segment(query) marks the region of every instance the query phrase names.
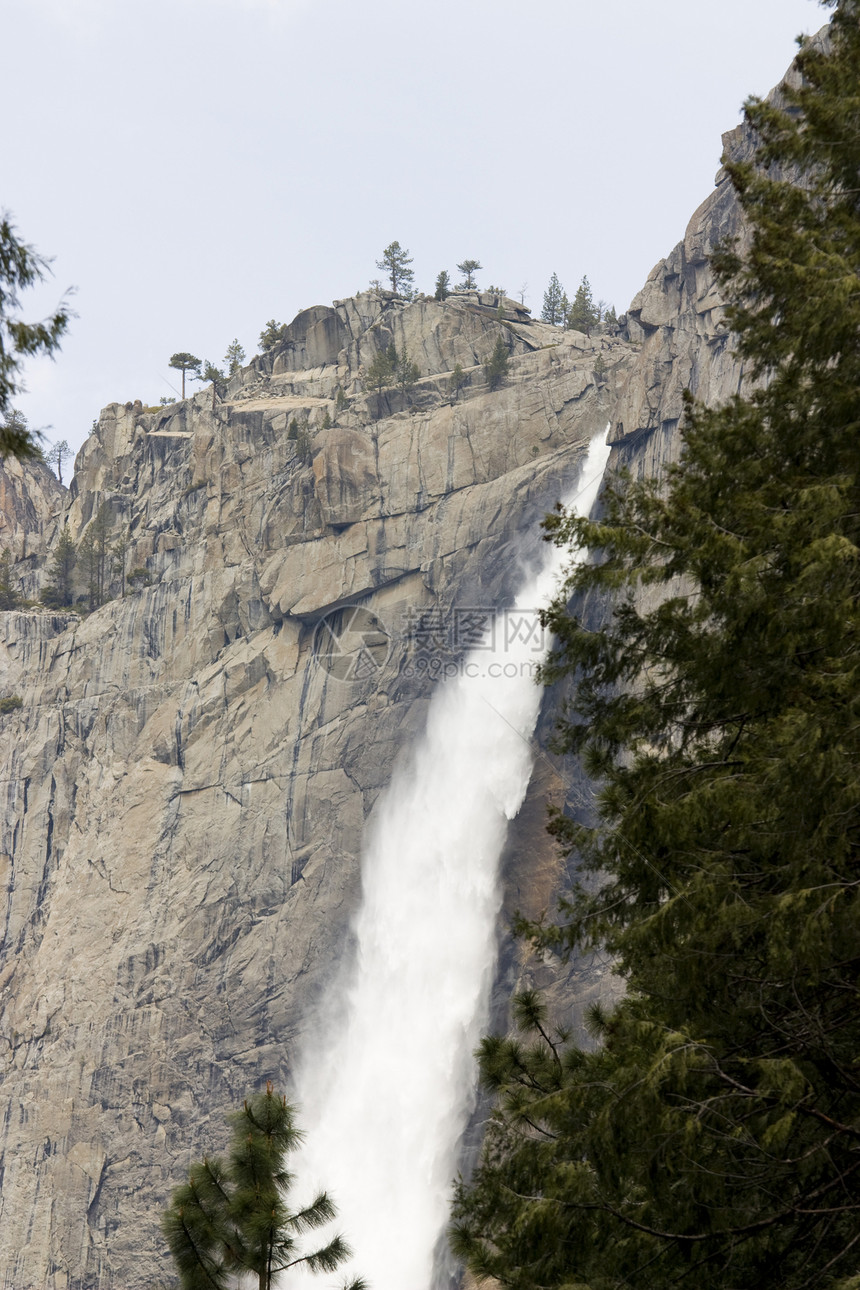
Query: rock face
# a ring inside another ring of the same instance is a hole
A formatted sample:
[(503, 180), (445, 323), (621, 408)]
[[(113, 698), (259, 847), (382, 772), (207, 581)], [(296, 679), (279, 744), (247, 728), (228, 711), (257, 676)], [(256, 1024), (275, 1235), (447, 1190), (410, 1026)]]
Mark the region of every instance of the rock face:
[[(211, 390), (159, 412), (112, 404), (79, 455), (69, 494), (46, 478), (17, 484), (7, 545), (19, 562), (47, 554), (64, 519), (77, 542), (100, 513), (109, 517), (109, 541), (125, 538), (126, 596), (119, 566), (105, 561), (109, 600), (93, 613), (16, 611), (0, 614), (0, 694), (21, 696), (22, 707), (0, 718), (6, 807), (0, 851), (4, 936), (0, 968), (0, 1285), (7, 1287), (147, 1287), (160, 1272), (158, 1214), (188, 1163), (221, 1141), (224, 1112), (267, 1077), (285, 1086), (296, 1041), (342, 946), (356, 898), (363, 822), (402, 751), (421, 727), (434, 681), (456, 647), (449, 637), (454, 606), (493, 609), (509, 597), (525, 545), (537, 543), (537, 520), (557, 499), (591, 436), (604, 426), (635, 353), (625, 340), (580, 335), (533, 322), (515, 302), (471, 295), (407, 303), (382, 293), (307, 310), (293, 322), (284, 341), (239, 374), (213, 409)], [(393, 343), (419, 366), (415, 387), (366, 393), (362, 376), (375, 353)], [(482, 367), (500, 334), (509, 348), (509, 373), (501, 388), (489, 391)], [(449, 375), (458, 363), (468, 382), (453, 395)], [(435, 638), (422, 635), (421, 612), (434, 612)]]
[(38, 590), (44, 554), (55, 542), (58, 536), (67, 492), (57, 481), (47, 466), (39, 460), (23, 461), (7, 458), (0, 460), (0, 553), (9, 552), (14, 562), (12, 585), (13, 591), (26, 598), (32, 597)]

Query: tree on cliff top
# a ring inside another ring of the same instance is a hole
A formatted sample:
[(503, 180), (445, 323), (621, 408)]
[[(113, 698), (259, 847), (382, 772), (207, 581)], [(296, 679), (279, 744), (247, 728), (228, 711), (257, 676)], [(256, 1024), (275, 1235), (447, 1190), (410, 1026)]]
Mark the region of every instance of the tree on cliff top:
[(566, 326), (571, 329), (583, 332), (588, 335), (599, 320), (599, 313), (593, 299), (592, 291), (588, 278), (584, 276), (576, 291), (574, 299), (566, 318)]
[(51, 446), (44, 454), (44, 459), (47, 464), (56, 468), (58, 482), (62, 484), (62, 472), (63, 462), (72, 455), (72, 451), (69, 446), (68, 442), (64, 439), (60, 439), (51, 445)]
[(566, 299), (565, 293), (557, 274), (553, 272), (547, 289), (544, 294), (541, 320), (554, 325), (562, 325), (565, 321), (566, 310), (563, 303)]
[(470, 290), (475, 289), (477, 284), (474, 279), (474, 274), (483, 267), (476, 259), (466, 259), (462, 262), (457, 264), (457, 268), (464, 277), (464, 281), (460, 285), (459, 289), (464, 290)]
[(42, 354), (53, 355), (59, 346), (72, 314), (65, 297), (51, 317), (39, 322), (26, 324), (18, 315), (20, 291), (46, 279), (50, 272), (50, 262), (18, 238), (7, 214), (0, 221), (0, 458), (6, 454), (21, 458), (39, 456), (38, 435), (14, 423), (9, 416), (12, 400), (24, 388), (20, 380), (19, 371), (23, 357)]
[[(233, 1132), (228, 1159), (209, 1157), (191, 1167), (188, 1182), (175, 1190), (161, 1224), (184, 1290), (223, 1290), (244, 1275), (256, 1276), (259, 1290), (271, 1290), (277, 1275), (300, 1265), (312, 1272), (332, 1272), (351, 1255), (344, 1238), (337, 1235), (317, 1250), (302, 1254), (298, 1238), (335, 1218), (335, 1206), (324, 1191), (306, 1207), (290, 1209), (286, 1197), (294, 1178), (286, 1167), (286, 1157), (298, 1147), (302, 1137), (294, 1122), (294, 1108), (268, 1084), (265, 1092), (248, 1098), (242, 1110), (227, 1118)], [(355, 1278), (344, 1290), (364, 1290), (364, 1282)]]
[[(844, 0), (834, 16), (829, 56), (807, 45), (799, 56), (802, 84), (785, 90), (787, 108), (752, 100), (745, 111), (759, 144), (754, 162), (728, 165), (753, 238), (747, 254), (729, 248), (715, 259), (739, 353), (759, 380), (755, 392), (714, 411), (687, 406), (682, 460), (663, 484), (627, 481), (607, 491), (599, 523), (558, 514), (548, 523), (555, 540), (580, 542), (596, 555), (575, 571), (546, 619), (559, 642), (545, 680), (577, 676), (577, 691), (558, 728), (561, 749), (579, 752), (599, 787), (600, 823), (593, 830), (557, 815), (553, 828), (561, 843), (578, 850), (584, 879), (563, 901), (559, 925), (521, 925), (541, 950), (610, 952), (628, 988), (622, 1003), (591, 1011), (595, 1047), (571, 1042), (553, 1030), (541, 1000), (526, 992), (515, 1011), (527, 1040), (486, 1039), (481, 1074), (498, 1099), (480, 1168), (458, 1195), (453, 1244), (474, 1272), (518, 1289), (708, 1286), (709, 1290), (856, 1290), (860, 1282), (860, 883), (860, 197), (860, 3)], [(609, 597), (615, 614), (605, 626), (568, 612), (571, 592), (585, 605)]]
[(279, 323), (274, 319), (270, 319), (266, 324), (259, 337), (259, 348), (263, 351), (270, 349), (285, 339), (288, 329), (288, 325)]
[(172, 355), (169, 361), (169, 367), (182, 371), (182, 381), (181, 398), (185, 399), (185, 383), (186, 373), (194, 374), (199, 372), (201, 364), (201, 360), (195, 356), (187, 352), (177, 352)]
[(410, 267), (412, 260), (407, 249), (401, 247), (398, 241), (393, 241), (383, 252), (382, 258), (376, 262), (376, 267), (386, 272), (391, 280), (391, 289), (394, 293), (409, 294), (414, 276), (414, 272)]

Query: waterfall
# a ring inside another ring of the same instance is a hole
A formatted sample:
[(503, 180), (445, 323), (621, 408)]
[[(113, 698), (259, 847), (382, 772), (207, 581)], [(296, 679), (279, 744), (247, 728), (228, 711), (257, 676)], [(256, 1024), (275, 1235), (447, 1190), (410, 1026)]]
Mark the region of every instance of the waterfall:
[[(569, 554), (547, 544), (539, 574), (526, 577), (512, 609), (498, 616), (485, 640), (468, 654), (455, 677), (440, 684), (432, 697), (425, 733), (394, 775), (370, 819), (362, 866), (362, 901), (355, 920), (356, 961), (322, 1010), (327, 1034), (300, 1055), (296, 1093), (307, 1138), (298, 1171), (303, 1191), (318, 1183), (332, 1194), (338, 1209), (337, 1227), (355, 1250), (350, 1270), (363, 1276), (374, 1290), (432, 1290), (435, 1252), (446, 1228), (460, 1140), (475, 1104), (474, 1051), (485, 1028), (496, 957), (500, 892), (497, 870), (508, 824), (522, 805), (532, 770), (532, 739), (542, 698), (533, 671), (545, 653), (536, 628), (536, 609), (549, 603)], [(596, 498), (609, 451), (602, 433), (592, 441), (567, 505), (587, 515)]]

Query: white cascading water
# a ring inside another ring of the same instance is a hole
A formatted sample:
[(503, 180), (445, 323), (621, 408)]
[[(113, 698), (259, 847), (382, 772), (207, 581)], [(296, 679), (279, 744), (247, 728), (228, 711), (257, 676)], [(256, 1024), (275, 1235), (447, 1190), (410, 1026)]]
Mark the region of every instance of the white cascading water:
[[(348, 1273), (362, 1275), (374, 1290), (432, 1290), (435, 1252), (446, 1228), (460, 1140), (475, 1104), (475, 1049), (487, 1024), (489, 996), (497, 954), (498, 864), (508, 824), (522, 805), (533, 766), (532, 740), (542, 696), (533, 671), (545, 652), (524, 629), (511, 641), (513, 623), (550, 601), (570, 554), (547, 544), (542, 569), (523, 584), (514, 608), (496, 620), (494, 643), (471, 651), (455, 678), (442, 682), (432, 697), (425, 733), (378, 803), (369, 823), (362, 868), (362, 900), (354, 925), (357, 956), (350, 975), (323, 1008), (324, 1034), (300, 1055), (296, 1095), (307, 1136), (297, 1171), (303, 1194), (318, 1185), (327, 1189), (338, 1207), (337, 1227), (355, 1251)], [(609, 451), (602, 434), (592, 441), (567, 505), (587, 515), (596, 498)]]

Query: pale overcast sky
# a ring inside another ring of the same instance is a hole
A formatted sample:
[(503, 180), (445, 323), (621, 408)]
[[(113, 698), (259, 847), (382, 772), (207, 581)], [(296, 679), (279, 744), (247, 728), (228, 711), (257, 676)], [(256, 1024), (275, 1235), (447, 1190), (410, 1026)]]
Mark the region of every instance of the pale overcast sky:
[(796, 34), (818, 30), (828, 13), (812, 0), (517, 0), (72, 0), (2, 0), (4, 116), (0, 201), (26, 240), (55, 261), (50, 291), (24, 296), (25, 316), (45, 313), (64, 288), (75, 285), (76, 318), (56, 362), (31, 362), (25, 371), (29, 392), (16, 401), (34, 425), (79, 447), (100, 407), (113, 400), (155, 402), (178, 387), (168, 356), (183, 349), (219, 363), (234, 336), (252, 356), (266, 320), (289, 321), (301, 308), (353, 294), (378, 275), (374, 261), (394, 238), (413, 253), (417, 288), (431, 291), (437, 272), (471, 256), (482, 261), (479, 285), (501, 285), (539, 312), (549, 276), (555, 270), (570, 294), (586, 273), (596, 294), (624, 310), (654, 264), (681, 238), (690, 215), (711, 189), (725, 131), (738, 123), (744, 98), (769, 91), (792, 59)]

